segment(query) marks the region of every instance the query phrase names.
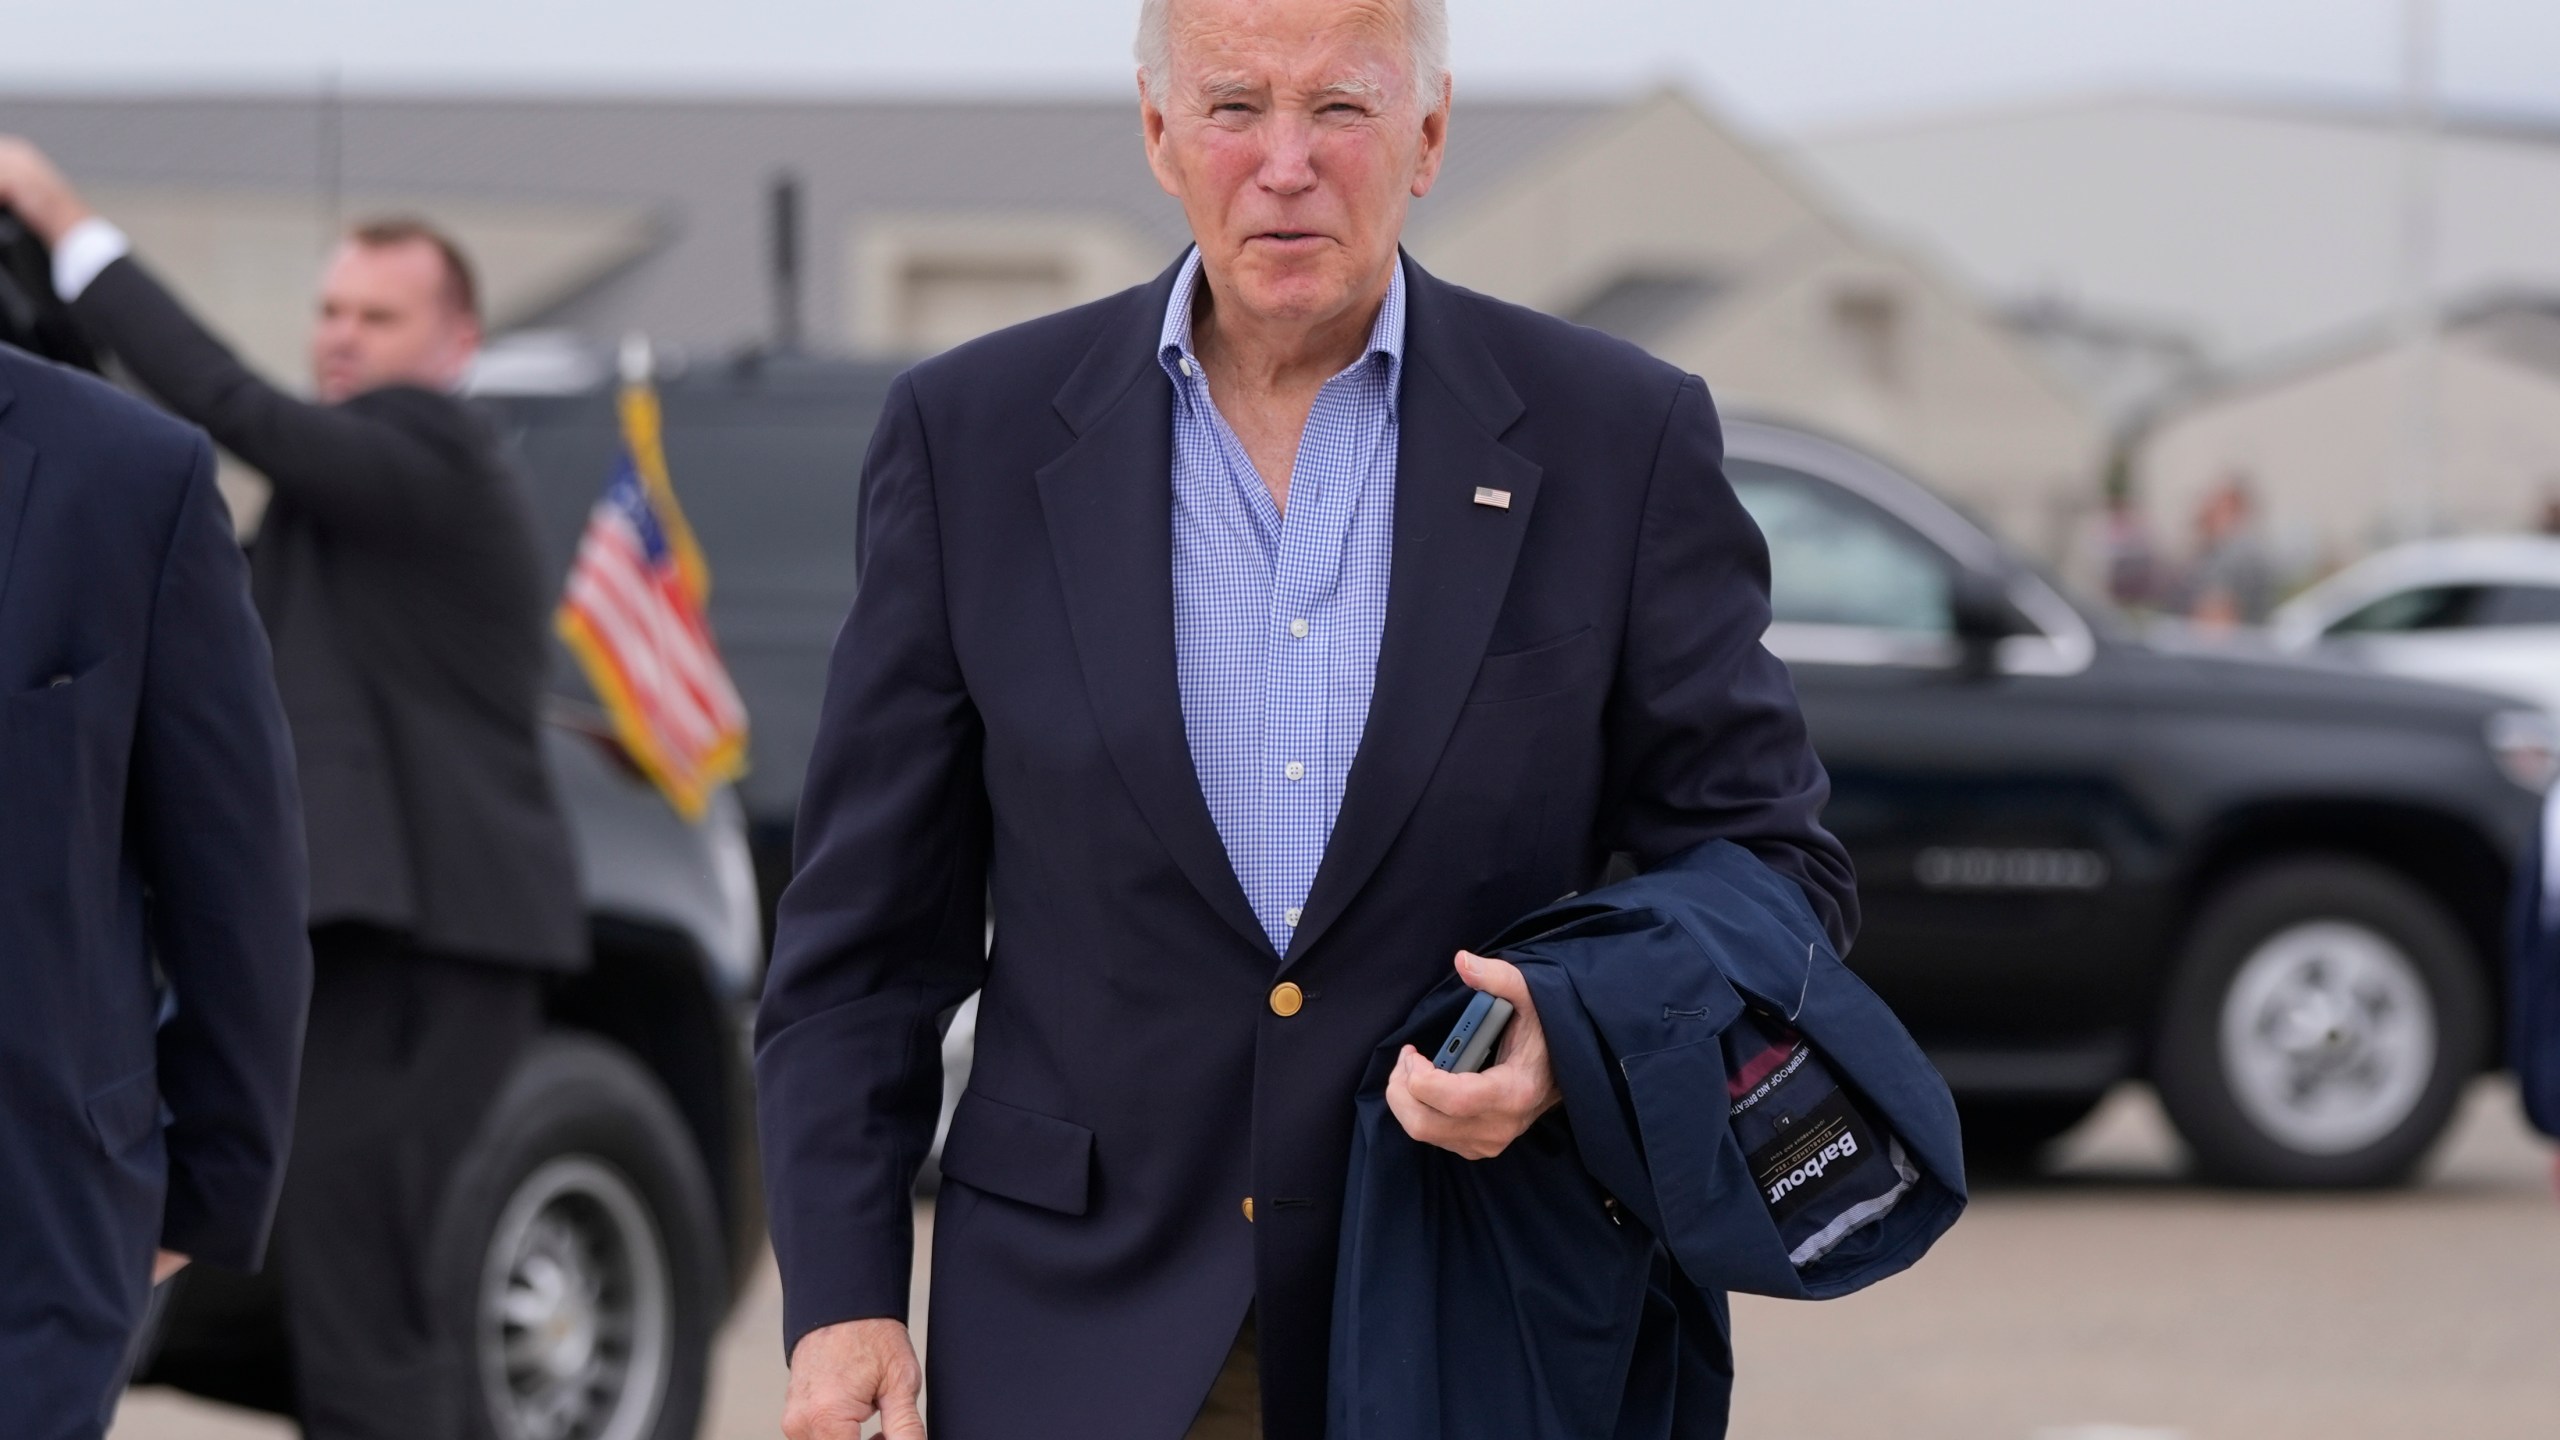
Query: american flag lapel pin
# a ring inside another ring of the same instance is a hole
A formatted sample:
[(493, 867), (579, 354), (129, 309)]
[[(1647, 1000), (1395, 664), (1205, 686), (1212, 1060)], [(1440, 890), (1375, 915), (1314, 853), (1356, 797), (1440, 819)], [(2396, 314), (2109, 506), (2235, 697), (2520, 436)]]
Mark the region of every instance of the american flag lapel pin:
[(1508, 511), (1512, 502), (1512, 492), (1502, 489), (1480, 486), (1473, 491), (1473, 504)]

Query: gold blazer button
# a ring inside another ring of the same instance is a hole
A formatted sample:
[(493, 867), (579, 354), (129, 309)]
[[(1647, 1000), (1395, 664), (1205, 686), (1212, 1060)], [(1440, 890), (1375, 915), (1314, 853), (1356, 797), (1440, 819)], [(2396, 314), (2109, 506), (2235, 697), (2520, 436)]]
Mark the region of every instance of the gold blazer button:
[(1304, 993), (1298, 985), (1292, 982), (1283, 982), (1270, 991), (1269, 1002), (1271, 1010), (1277, 1015), (1284, 1018), (1293, 1016), (1300, 1012), (1304, 1004)]

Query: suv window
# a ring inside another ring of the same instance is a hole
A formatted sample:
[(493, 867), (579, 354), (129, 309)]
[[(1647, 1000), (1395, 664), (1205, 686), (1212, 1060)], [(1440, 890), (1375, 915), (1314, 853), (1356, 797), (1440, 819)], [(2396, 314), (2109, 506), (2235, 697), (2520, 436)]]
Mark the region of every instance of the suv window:
[(2482, 616), (2473, 623), (2491, 626), (2560, 625), (2560, 587), (2528, 584), (2506, 584), (2492, 587), (2482, 606)]
[(1767, 539), (1771, 555), (1773, 620), (1780, 623), (1844, 626), (1942, 636), (1952, 632), (1950, 562), (1941, 551), (1878, 506), (1831, 483), (1800, 472), (1756, 462), (1734, 461), (1728, 465), (1728, 479)]
[(2329, 626), (2328, 635), (2395, 633), (2432, 629), (2455, 628), (2472, 623), (2468, 617), (2476, 608), (2482, 586), (2426, 586), (2395, 592), (2371, 601)]

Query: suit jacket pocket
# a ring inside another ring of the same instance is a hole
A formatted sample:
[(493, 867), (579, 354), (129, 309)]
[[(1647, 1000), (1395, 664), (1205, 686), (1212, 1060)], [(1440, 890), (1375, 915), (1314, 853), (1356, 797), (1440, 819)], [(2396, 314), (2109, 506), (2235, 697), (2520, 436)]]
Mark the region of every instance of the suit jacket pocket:
[(45, 760), (60, 761), (71, 734), (84, 677), (66, 673), (24, 689), (0, 695), (0, 754), (20, 763)]
[(71, 852), (86, 843), (97, 817), (79, 814), (73, 802), (84, 790), (83, 702), (96, 683), (96, 666), (78, 676), (59, 674), (23, 690), (0, 690), (0, 797), (5, 797), (6, 824), (0, 824), (0, 888), (24, 893), (57, 890), (76, 869)]
[(161, 1127), (161, 1097), (156, 1084), (156, 1071), (146, 1070), (89, 1095), (86, 1105), (87, 1116), (102, 1151), (111, 1158), (119, 1157), (157, 1135)]
[(940, 1163), (945, 1175), (986, 1193), (1068, 1215), (1082, 1216), (1088, 1209), (1094, 1135), (1087, 1127), (993, 1100), (973, 1090), (964, 1093), (956, 1107)]
[(1594, 629), (1587, 625), (1568, 634), (1522, 649), (1484, 657), (1466, 702), (1475, 706), (1538, 697), (1568, 688), (1593, 651)]
[(0, 787), (22, 782), (42, 772), (63, 770), (70, 763), (83, 719), (92, 716), (104, 693), (101, 687), (113, 683), (108, 669), (123, 656), (120, 650), (75, 671), (37, 672), (33, 683), (21, 689), (0, 689)]

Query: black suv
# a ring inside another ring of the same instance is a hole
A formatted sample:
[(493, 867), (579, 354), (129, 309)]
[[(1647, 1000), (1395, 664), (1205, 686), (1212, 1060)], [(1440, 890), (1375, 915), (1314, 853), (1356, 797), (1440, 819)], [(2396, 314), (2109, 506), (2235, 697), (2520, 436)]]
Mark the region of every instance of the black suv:
[[(1962, 1099), (1978, 1156), (2022, 1157), (2072, 1125), (2118, 1080), (2150, 1077), (2208, 1173), (2233, 1181), (2293, 1185), (2377, 1185), (2405, 1176), (2444, 1126), (2462, 1083), (2489, 1062), (2496, 951), (2509, 875), (2553, 763), (2551, 728), (2539, 715), (2482, 695), (2331, 670), (2162, 652), (2122, 636), (1925, 489), (1858, 451), (1779, 425), (1739, 421), (1728, 426), (1729, 476), (1772, 544), (1776, 618), (1767, 642), (1790, 665), (1836, 792), (1826, 818), (1856, 857), (1867, 919), (1852, 959), (1924, 1040)], [(663, 386), (671, 467), (719, 578), (714, 617), (758, 723), (758, 771), (743, 787), (767, 891), (786, 871), (789, 822), (823, 686), (825, 656), (849, 603), (859, 463), (893, 366), (767, 359), (698, 369)], [(510, 400), (508, 410), (557, 526), (582, 508), (615, 443), (610, 397), (600, 390)]]
[(1964, 1104), (1971, 1150), (2023, 1154), (2077, 1122), (2114, 1081), (2147, 1075), (2207, 1174), (2249, 1184), (2350, 1186), (2404, 1178), (2441, 1131), (2464, 1083), (2491, 1061), (2499, 955), (2510, 876), (2554, 769), (2553, 728), (2540, 713), (2488, 695), (2299, 664), (2166, 650), (2133, 642), (1912, 481), (1858, 451), (1780, 426), (1738, 421), (1728, 427), (1729, 476), (1771, 543), (1775, 620), (1766, 641), (1789, 665), (1835, 792), (1825, 820), (1855, 856), (1866, 919), (1852, 959), (1924, 1042)]

